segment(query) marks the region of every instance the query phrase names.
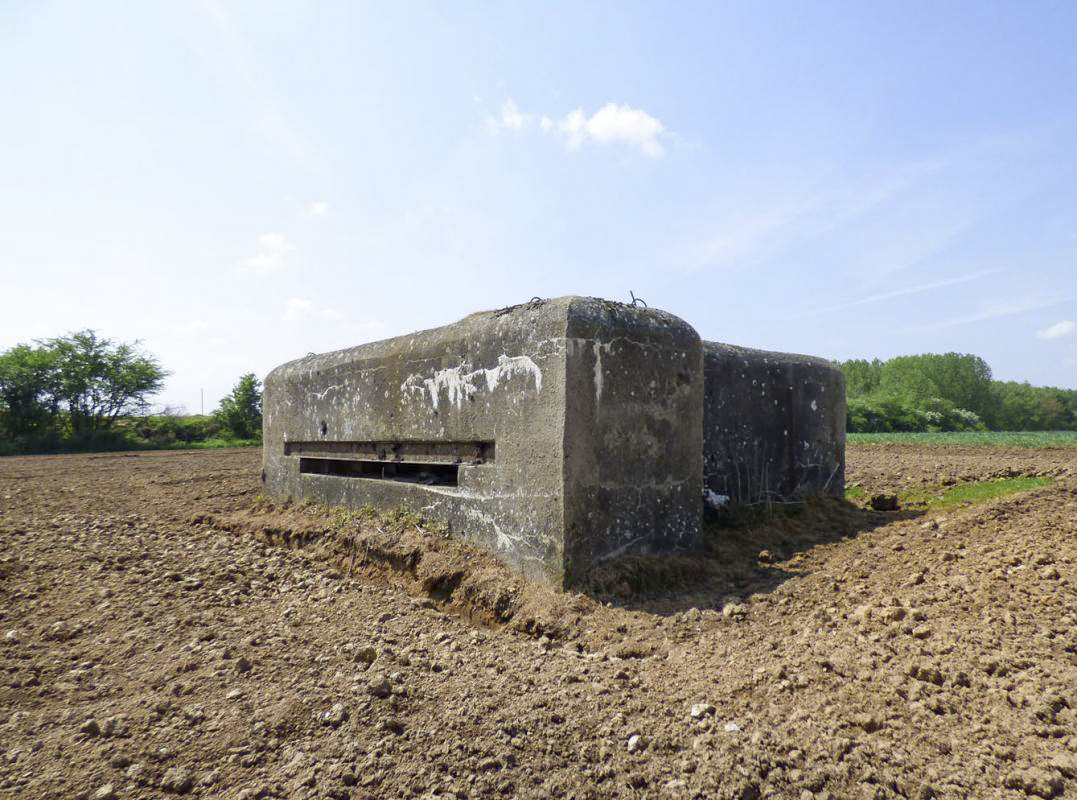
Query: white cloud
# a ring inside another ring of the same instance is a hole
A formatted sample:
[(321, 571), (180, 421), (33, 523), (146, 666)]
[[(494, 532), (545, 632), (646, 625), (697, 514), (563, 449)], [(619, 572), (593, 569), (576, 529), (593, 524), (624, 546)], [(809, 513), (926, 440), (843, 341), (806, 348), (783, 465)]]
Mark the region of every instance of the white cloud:
[(1044, 329), (1036, 331), (1035, 336), (1040, 339), (1047, 340), (1059, 338), (1070, 334), (1077, 326), (1073, 321), (1067, 320), (1063, 320)]
[(329, 209), (329, 204), (325, 201), (317, 201), (312, 204), (310, 208), (310, 215), (315, 216), (327, 216)]
[(247, 260), (247, 265), (258, 272), (270, 272), (278, 270), (283, 264), (286, 255), (296, 251), (297, 247), (282, 234), (277, 232), (269, 232), (258, 237), (259, 252)]
[(588, 141), (598, 145), (624, 144), (637, 149), (646, 155), (656, 158), (664, 154), (664, 150), (658, 139), (666, 130), (661, 121), (642, 110), (610, 102), (588, 118), (580, 108), (571, 112), (558, 123), (557, 132), (565, 141), (568, 148), (575, 151)]
[(503, 106), (501, 115), (502, 125), (506, 128), (512, 130), (521, 130), (529, 126), (532, 115), (521, 113), (513, 101), (509, 98)]
[[(662, 156), (664, 149), (659, 139), (668, 133), (660, 120), (643, 110), (611, 102), (598, 109), (592, 116), (587, 116), (582, 109), (576, 109), (557, 121), (544, 113), (538, 118), (538, 126), (543, 133), (554, 133), (563, 141), (569, 150), (577, 150), (587, 143), (602, 146), (620, 144), (626, 145), (654, 158)], [(522, 132), (530, 128), (535, 118), (533, 114), (522, 112), (510, 97), (503, 105), (499, 116), (489, 116), (486, 121), (486, 131), (495, 135), (505, 131)]]
[(587, 120), (582, 109), (578, 109), (565, 116), (557, 126), (557, 131), (564, 139), (569, 149), (577, 149), (583, 144), (586, 134), (586, 124)]
[(502, 131), (510, 131), (519, 132), (528, 128), (532, 120), (532, 115), (520, 112), (512, 98), (506, 100), (502, 107), (500, 117), (488, 117), (486, 123), (487, 130), (492, 134), (496, 134)]

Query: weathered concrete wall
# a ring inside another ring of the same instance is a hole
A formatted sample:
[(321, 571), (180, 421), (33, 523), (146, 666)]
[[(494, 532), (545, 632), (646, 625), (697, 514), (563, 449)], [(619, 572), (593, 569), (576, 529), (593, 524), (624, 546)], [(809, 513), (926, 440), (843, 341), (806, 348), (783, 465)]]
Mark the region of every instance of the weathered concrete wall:
[(571, 303), (567, 326), (566, 411), (564, 459), (565, 481), (565, 570), (572, 577), (580, 576), (597, 560), (629, 552), (667, 552), (690, 547), (696, 542), (701, 522), (703, 381), (701, 340), (693, 328), (669, 313), (589, 300)]
[(844, 378), (839, 368), (826, 360), (809, 356), (755, 350), (714, 342), (704, 342), (704, 483), (707, 490), (734, 503), (747, 504), (788, 501), (823, 494), (843, 496), (844, 484), (846, 411)]
[[(691, 545), (698, 534), (700, 513), (702, 394), (699, 339), (691, 328), (671, 315), (592, 299), (568, 297), (521, 306), (508, 312), (484, 312), (445, 327), (291, 362), (267, 375), (264, 396), (264, 479), (267, 492), (278, 498), (308, 498), (325, 504), (390, 509), (402, 504), (449, 523), (452, 531), (488, 549), (529, 576), (561, 587), (579, 579), (595, 561), (618, 553), (666, 550)], [(690, 430), (676, 430), (677, 419), (687, 419)]]

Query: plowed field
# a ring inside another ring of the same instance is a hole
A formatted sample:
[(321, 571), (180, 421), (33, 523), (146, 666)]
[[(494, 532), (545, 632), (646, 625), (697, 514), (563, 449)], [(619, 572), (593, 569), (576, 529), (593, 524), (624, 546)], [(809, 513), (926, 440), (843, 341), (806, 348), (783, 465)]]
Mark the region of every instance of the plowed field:
[(140, 798), (178, 796), (241, 798), (501, 797), (928, 798), (1077, 796), (1077, 451), (860, 446), (849, 449), (849, 479), (869, 495), (1030, 474), (1054, 479), (1049, 486), (944, 513), (904, 510), (883, 513), (836, 502), (708, 529), (706, 554), (667, 561), (628, 559), (596, 573), (588, 593), (560, 595), (524, 583), (489, 557), (405, 519), (356, 519), (320, 509), (279, 509), (257, 498), (260, 453), (252, 450), (0, 459), (0, 798)]

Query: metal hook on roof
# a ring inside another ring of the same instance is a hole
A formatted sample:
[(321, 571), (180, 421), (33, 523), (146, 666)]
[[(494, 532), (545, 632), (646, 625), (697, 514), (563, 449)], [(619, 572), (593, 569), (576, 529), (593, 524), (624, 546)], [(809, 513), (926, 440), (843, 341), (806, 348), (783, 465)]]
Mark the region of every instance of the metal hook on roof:
[(630, 295), (632, 299), (631, 305), (638, 307), (641, 303), (644, 308), (649, 308), (648, 304), (641, 298), (635, 296), (631, 289), (630, 291)]
[(528, 302), (509, 306), (497, 310), (493, 312), (495, 317), (499, 317), (511, 313), (517, 309), (525, 307), (530, 310), (534, 310), (540, 306), (545, 302), (542, 297), (534, 296)]

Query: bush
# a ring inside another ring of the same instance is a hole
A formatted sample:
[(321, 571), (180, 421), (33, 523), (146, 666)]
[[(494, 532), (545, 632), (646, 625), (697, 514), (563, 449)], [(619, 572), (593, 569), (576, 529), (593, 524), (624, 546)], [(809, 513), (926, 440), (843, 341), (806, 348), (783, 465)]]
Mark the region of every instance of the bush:
[(877, 396), (869, 398), (853, 398), (848, 401), (847, 410), (847, 430), (854, 432), (899, 432), (928, 430), (929, 420), (926, 412), (914, 408), (897, 398), (886, 396)]
[(143, 446), (154, 447), (168, 447), (180, 444), (189, 444), (202, 442), (218, 437), (222, 431), (222, 425), (215, 417), (198, 415), (186, 416), (166, 414), (161, 415), (131, 418), (125, 426)]
[(214, 416), (225, 430), (231, 433), (235, 438), (244, 440), (261, 438), (262, 429), (262, 400), (261, 383), (252, 372), (241, 376), (230, 394), (222, 399), (218, 410), (214, 412)]

